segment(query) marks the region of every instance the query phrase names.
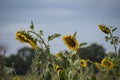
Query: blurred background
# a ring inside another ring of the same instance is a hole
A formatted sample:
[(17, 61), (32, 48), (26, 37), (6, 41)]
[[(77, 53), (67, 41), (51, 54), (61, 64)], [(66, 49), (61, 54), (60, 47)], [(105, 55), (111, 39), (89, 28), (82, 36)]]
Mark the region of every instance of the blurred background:
[[(6, 55), (15, 54), (17, 53), (18, 49), (22, 48), (24, 46), (29, 46), (28, 44), (24, 45), (15, 40), (15, 35), (16, 31), (23, 29), (29, 29), (30, 24), (31, 20), (33, 20), (35, 27), (35, 29), (36, 31), (43, 30), (45, 36), (43, 37), (47, 40), (47, 36), (52, 34), (54, 33), (58, 33), (63, 35), (68, 34), (73, 34), (76, 30), (77, 34), (77, 40), (80, 42), (87, 42), (88, 44), (89, 45), (93, 43), (97, 43), (101, 45), (105, 48), (106, 51), (113, 51), (112, 46), (109, 45), (109, 43), (105, 43), (104, 37), (105, 35), (98, 29), (97, 25), (100, 24), (104, 24), (108, 26), (111, 26), (118, 27), (118, 29), (115, 34), (115, 35), (120, 36), (120, 4), (120, 0), (72, 0), (0, 0), (0, 50), (2, 49), (6, 49)], [(66, 46), (62, 43), (61, 37), (54, 40), (50, 43), (51, 47), (51, 52), (55, 54), (57, 52), (63, 50), (67, 50)]]
[[(76, 30), (77, 34), (77, 39), (79, 43), (83, 42), (87, 42), (88, 44), (84, 47), (80, 49), (80, 54), (82, 58), (88, 58), (92, 60), (93, 61), (99, 61), (104, 57), (106, 53), (110, 51), (114, 51), (112, 45), (111, 47), (110, 43), (106, 43), (104, 38), (105, 34), (100, 31), (97, 26), (97, 25), (102, 24), (106, 24), (104, 25), (118, 27), (117, 31), (113, 34), (115, 35), (119, 37), (120, 37), (120, 0), (0, 0), (0, 60), (0, 64), (3, 64), (3, 65), (0, 65), (0, 71), (4, 73), (3, 69), (4, 65), (4, 63), (7, 68), (12, 67), (13, 63), (17, 74), (25, 74), (28, 69), (29, 69), (31, 64), (34, 52), (35, 51), (30, 48), (29, 44), (23, 44), (16, 40), (15, 39), (15, 35), (16, 31), (23, 29), (28, 30), (30, 25), (31, 25), (31, 19), (34, 23), (35, 27), (35, 31), (38, 32), (39, 30), (43, 30), (44, 34), (44, 39), (47, 40), (47, 36), (56, 33), (62, 34), (60, 35), (73, 34)], [(69, 51), (62, 41), (60, 37), (50, 42), (51, 50), (52, 53), (55, 54), (59, 51), (64, 51), (68, 53), (67, 51)], [(120, 46), (118, 46), (119, 52), (120, 54)], [(3, 76), (2, 73), (0, 76)]]

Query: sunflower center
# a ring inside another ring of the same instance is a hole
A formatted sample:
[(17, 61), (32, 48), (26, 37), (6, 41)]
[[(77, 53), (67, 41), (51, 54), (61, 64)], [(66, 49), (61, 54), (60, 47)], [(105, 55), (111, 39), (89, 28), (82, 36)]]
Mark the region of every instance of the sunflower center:
[(84, 65), (84, 62), (81, 62), (81, 65)]
[(104, 63), (106, 66), (110, 66), (111, 65), (110, 62), (106, 61), (104, 61)]
[(66, 40), (67, 44), (68, 44), (73, 47), (75, 46), (75, 41), (74, 40), (70, 38), (66, 38)]

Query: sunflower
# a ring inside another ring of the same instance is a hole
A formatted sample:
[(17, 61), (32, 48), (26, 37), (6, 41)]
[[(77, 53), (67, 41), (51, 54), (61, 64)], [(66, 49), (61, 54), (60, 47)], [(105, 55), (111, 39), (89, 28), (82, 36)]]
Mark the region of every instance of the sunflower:
[(109, 69), (113, 68), (113, 62), (110, 60), (105, 58), (101, 61), (101, 65), (106, 68), (110, 68)]
[(33, 49), (36, 49), (37, 47), (35, 43), (31, 40), (29, 40), (29, 43)]
[(57, 71), (63, 69), (61, 68), (57, 65), (56, 64), (55, 70)]
[(36, 49), (37, 47), (35, 40), (33, 40), (32, 36), (27, 33), (28, 32), (23, 31), (20, 31), (16, 32), (16, 40), (18, 40), (22, 43), (29, 43), (30, 45), (33, 49)]
[(105, 33), (105, 34), (109, 34), (110, 32), (109, 28), (108, 28), (104, 25), (98, 25), (99, 29)]
[(12, 80), (21, 80), (20, 77), (16, 76), (15, 78), (14, 76)]
[(66, 35), (62, 37), (63, 42), (64, 40), (64, 44), (66, 44), (66, 45), (69, 49), (73, 51), (73, 50), (77, 50), (78, 48), (78, 43), (75, 37), (71, 35)]
[(96, 68), (99, 69), (103, 68), (102, 67), (100, 63), (96, 62), (94, 63)]
[(17, 32), (16, 35), (16, 40), (18, 40), (22, 43), (26, 43), (27, 41), (26, 36), (22, 34), (19, 32)]
[(86, 60), (82, 59), (81, 61), (80, 59), (80, 66), (85, 67), (87, 66), (87, 64)]
[(60, 57), (60, 53), (58, 53), (60, 52), (56, 53), (55, 57), (56, 55), (56, 58), (58, 58)]

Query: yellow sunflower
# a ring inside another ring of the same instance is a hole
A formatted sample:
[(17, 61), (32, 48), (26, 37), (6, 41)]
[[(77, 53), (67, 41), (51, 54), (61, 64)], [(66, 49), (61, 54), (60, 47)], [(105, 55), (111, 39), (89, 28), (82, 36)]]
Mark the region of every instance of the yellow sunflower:
[(66, 45), (69, 49), (73, 51), (73, 50), (77, 50), (78, 48), (78, 43), (76, 39), (74, 39), (76, 38), (71, 35), (64, 35), (66, 36), (62, 36), (62, 40), (64, 41), (64, 45), (65, 43)]
[(21, 80), (20, 77), (16, 76), (15, 78), (14, 76), (12, 80)]
[(108, 28), (104, 25), (98, 25), (99, 29), (105, 33), (105, 34), (109, 34), (110, 32), (109, 28)]
[(58, 53), (60, 52), (56, 53), (55, 57), (56, 55), (56, 58), (58, 58), (60, 57), (60, 53)]
[(106, 68), (110, 68), (109, 69), (113, 68), (114, 65), (112, 61), (108, 59), (104, 58), (101, 62), (101, 65)]
[(27, 33), (28, 32), (23, 31), (20, 31), (16, 32), (16, 40), (18, 40), (22, 43), (29, 43), (30, 45), (33, 49), (36, 49), (37, 47), (35, 40), (33, 40), (32, 36)]
[(27, 41), (26, 36), (22, 34), (19, 32), (17, 32), (16, 35), (16, 40), (18, 40), (22, 43), (26, 43)]
[(57, 71), (63, 69), (61, 68), (57, 65), (56, 64), (55, 70)]
[(82, 59), (81, 61), (80, 59), (80, 66), (85, 67), (87, 66), (87, 64), (86, 60)]
[(96, 68), (99, 69), (103, 68), (102, 67), (100, 63), (96, 62), (94, 63)]
[(29, 41), (29, 43), (33, 49), (36, 49), (37, 47), (35, 43), (31, 40), (27, 40)]

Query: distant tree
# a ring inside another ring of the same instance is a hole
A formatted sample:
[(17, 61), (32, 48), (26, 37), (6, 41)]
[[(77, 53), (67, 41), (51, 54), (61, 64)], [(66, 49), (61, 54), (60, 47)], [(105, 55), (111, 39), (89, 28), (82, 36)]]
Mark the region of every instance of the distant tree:
[(0, 80), (3, 80), (4, 76), (5, 78), (4, 69), (4, 63), (5, 65), (4, 59), (4, 55), (0, 54)]
[(15, 67), (16, 74), (23, 75), (28, 71), (32, 62), (32, 58), (35, 53), (36, 52), (32, 49), (27, 47), (22, 47), (24, 48), (19, 49), (17, 54), (13, 54), (8, 57), (6, 57), (6, 66), (10, 67), (11, 66), (13, 65), (14, 69)]
[(118, 52), (119, 56), (120, 58), (120, 48)]
[(5, 70), (8, 68), (5, 66), (5, 54), (6, 50), (5, 52), (2, 48), (0, 51), (0, 80), (8, 80), (9, 79), (7, 73), (9, 71)]
[(89, 46), (84, 48), (80, 48), (78, 51), (78, 55), (82, 58), (86, 59), (90, 59), (92, 61), (99, 61), (97, 62), (101, 61), (101, 60), (105, 55), (105, 49), (103, 48), (104, 47), (95, 43), (94, 43)]

